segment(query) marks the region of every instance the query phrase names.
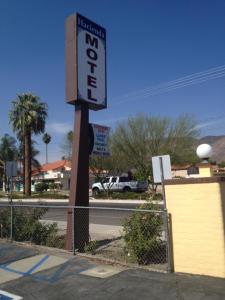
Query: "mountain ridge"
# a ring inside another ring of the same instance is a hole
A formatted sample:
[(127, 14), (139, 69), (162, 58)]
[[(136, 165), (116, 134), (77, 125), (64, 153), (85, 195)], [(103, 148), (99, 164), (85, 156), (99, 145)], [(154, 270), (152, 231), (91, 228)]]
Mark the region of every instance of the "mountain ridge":
[(221, 135), (217, 136), (209, 135), (210, 136), (205, 136), (199, 139), (198, 142), (199, 145), (205, 143), (211, 145), (213, 151), (211, 159), (212, 161), (216, 161), (218, 163), (225, 161), (225, 135)]

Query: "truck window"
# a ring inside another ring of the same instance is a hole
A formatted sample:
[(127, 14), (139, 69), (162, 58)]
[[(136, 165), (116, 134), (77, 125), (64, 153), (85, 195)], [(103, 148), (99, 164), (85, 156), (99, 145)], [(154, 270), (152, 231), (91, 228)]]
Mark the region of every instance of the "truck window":
[(117, 177), (112, 177), (112, 178), (111, 182), (114, 183), (117, 181)]
[(126, 182), (130, 181), (128, 177), (120, 177), (119, 180), (119, 182)]
[(103, 181), (103, 183), (109, 183), (109, 178), (105, 178)]

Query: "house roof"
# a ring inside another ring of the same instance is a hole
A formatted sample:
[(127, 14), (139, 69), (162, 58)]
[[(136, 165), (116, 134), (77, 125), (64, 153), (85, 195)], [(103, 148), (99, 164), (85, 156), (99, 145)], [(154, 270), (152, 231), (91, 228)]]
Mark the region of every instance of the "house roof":
[(71, 162), (66, 160), (59, 160), (51, 163), (43, 164), (40, 168), (32, 170), (32, 175), (36, 175), (42, 172), (46, 172), (52, 170), (61, 169), (66, 167), (71, 168)]
[(172, 165), (171, 169), (175, 171), (178, 170), (186, 170), (190, 168), (190, 167), (194, 165), (191, 164), (187, 164), (183, 165)]
[[(46, 172), (55, 170), (64, 168), (68, 167), (67, 168), (71, 169), (71, 162), (67, 160), (60, 160), (46, 164), (44, 164), (38, 168), (33, 169), (32, 172), (32, 176), (35, 176), (43, 172)], [(89, 171), (90, 174), (94, 174), (100, 172), (96, 169), (90, 168)], [(107, 171), (103, 171), (103, 173), (105, 172)]]

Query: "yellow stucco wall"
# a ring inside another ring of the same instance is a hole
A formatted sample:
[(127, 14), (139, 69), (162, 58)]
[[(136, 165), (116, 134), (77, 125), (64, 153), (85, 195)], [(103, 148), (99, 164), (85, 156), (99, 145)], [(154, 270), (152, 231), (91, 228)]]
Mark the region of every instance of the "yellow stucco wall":
[(200, 167), (199, 168), (199, 176), (202, 177), (209, 177), (213, 176), (213, 171), (211, 167), (205, 166), (206, 167), (202, 166)]
[(225, 214), (222, 200), (225, 206), (225, 192), (225, 182), (208, 183), (165, 185), (168, 212), (171, 214), (172, 224), (173, 257), (174, 263), (174, 271), (188, 273), (213, 276), (225, 278), (225, 243), (224, 222)]

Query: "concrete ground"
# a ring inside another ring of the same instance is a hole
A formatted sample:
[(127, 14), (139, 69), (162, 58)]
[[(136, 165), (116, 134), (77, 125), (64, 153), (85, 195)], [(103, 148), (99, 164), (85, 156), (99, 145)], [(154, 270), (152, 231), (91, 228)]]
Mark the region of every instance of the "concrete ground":
[[(172, 300), (220, 300), (225, 299), (225, 280), (223, 279), (198, 276), (156, 273), (142, 270), (128, 269), (116, 266), (109, 266), (77, 256), (74, 257), (66, 252), (42, 247), (30, 247), (2, 242), (0, 242), (0, 290), (20, 296), (24, 299), (40, 299), (44, 300), (59, 299), (68, 300), (72, 299), (99, 300), (116, 300), (120, 299), (127, 300), (137, 299)], [(18, 298), (2, 297), (0, 292), (0, 299), (20, 299)]]

